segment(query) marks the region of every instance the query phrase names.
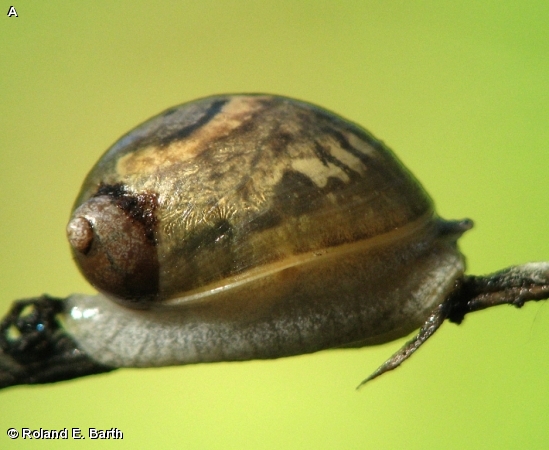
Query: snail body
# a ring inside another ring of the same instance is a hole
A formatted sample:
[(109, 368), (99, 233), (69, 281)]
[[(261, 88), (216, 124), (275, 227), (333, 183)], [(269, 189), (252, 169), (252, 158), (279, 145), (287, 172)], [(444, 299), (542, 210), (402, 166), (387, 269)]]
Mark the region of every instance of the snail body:
[(276, 358), (335, 348), (375, 345), (400, 338), (419, 328), (419, 332), (358, 386), (400, 366), (447, 320), (460, 324), (466, 314), (506, 303), (520, 308), (525, 302), (549, 299), (549, 262), (529, 262), (483, 276), (465, 275), (465, 259), (458, 249), (457, 239), (473, 226), (471, 220), (447, 221), (438, 217), (428, 193), (387, 147), (362, 128), (322, 108), (290, 98), (260, 94), (213, 96), (171, 108), (132, 130), (113, 145), (90, 171), (76, 200), (66, 231), (73, 256), (82, 274), (100, 293), (96, 295), (75, 294), (61, 300), (47, 295), (16, 301), (0, 323), (0, 389), (19, 384), (51, 383), (126, 367), (151, 367), (208, 362)]
[(73, 256), (83, 274), (100, 293), (96, 296), (73, 295), (66, 300), (65, 328), (81, 348), (96, 361), (109, 366), (157, 366), (212, 361), (276, 358), (337, 347), (355, 347), (383, 343), (406, 335), (421, 326), (434, 308), (449, 296), (464, 273), (464, 259), (455, 242), (473, 224), (469, 221), (445, 221), (435, 214), (433, 203), (420, 184), (388, 148), (362, 128), (316, 106), (288, 98), (264, 95), (228, 95), (205, 98), (170, 109), (135, 128), (111, 147), (89, 173), (78, 196), (67, 230)]

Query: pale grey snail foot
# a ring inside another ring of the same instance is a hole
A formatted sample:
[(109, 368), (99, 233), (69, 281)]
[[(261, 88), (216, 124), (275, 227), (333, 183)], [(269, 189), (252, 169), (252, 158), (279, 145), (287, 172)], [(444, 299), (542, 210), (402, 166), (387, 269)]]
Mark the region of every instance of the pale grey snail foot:
[(410, 340), (385, 362), (373, 373), (359, 384), (358, 389), (368, 382), (389, 371), (396, 369), (416, 351), (442, 324), (446, 319), (457, 324), (462, 322), (466, 314), (499, 305), (508, 304), (520, 308), (528, 301), (546, 300), (549, 296), (549, 262), (535, 262), (507, 268), (489, 275), (481, 276), (464, 276), (462, 280), (457, 280), (455, 289), (444, 302), (437, 306), (429, 316), (416, 336)]

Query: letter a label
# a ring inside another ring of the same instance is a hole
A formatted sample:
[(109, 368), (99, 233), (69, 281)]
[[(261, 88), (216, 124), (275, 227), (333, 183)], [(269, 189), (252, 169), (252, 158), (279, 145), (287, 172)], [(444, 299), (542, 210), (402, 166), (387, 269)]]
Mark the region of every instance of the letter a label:
[(18, 17), (17, 11), (16, 10), (14, 6), (10, 6), (7, 15), (9, 17)]

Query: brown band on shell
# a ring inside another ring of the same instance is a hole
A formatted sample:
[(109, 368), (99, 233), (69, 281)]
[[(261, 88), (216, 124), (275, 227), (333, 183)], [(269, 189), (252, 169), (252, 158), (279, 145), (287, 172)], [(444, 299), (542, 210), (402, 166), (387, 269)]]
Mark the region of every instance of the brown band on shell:
[(199, 118), (196, 122), (185, 127), (174, 130), (172, 133), (160, 139), (158, 145), (161, 147), (165, 147), (175, 141), (181, 140), (187, 137), (192, 133), (206, 124), (219, 113), (228, 100), (229, 99), (215, 100), (205, 112), (203, 116)]
[(158, 202), (157, 195), (153, 193), (131, 193), (124, 184), (119, 183), (113, 185), (101, 184), (97, 192), (94, 197), (105, 195), (110, 196), (118, 207), (127, 213), (130, 218), (142, 224), (144, 229), (145, 235), (151, 242), (155, 246), (157, 242), (156, 237), (157, 221), (155, 213), (158, 206)]
[(315, 142), (314, 151), (317, 156), (326, 167), (330, 163), (337, 167), (343, 170), (351, 179), (355, 179), (360, 177), (359, 173), (351, 168), (346, 164), (330, 153), (324, 146), (317, 142)]

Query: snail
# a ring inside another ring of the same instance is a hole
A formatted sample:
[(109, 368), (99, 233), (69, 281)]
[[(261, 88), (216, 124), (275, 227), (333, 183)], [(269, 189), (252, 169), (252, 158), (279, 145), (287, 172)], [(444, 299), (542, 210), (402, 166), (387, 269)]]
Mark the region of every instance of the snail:
[(403, 337), (420, 328), (419, 333), (368, 379), (392, 369), (411, 355), (447, 318), (459, 323), (468, 312), (508, 302), (520, 307), (525, 301), (549, 298), (549, 263), (529, 263), (483, 277), (465, 275), (465, 259), (458, 249), (457, 239), (474, 225), (470, 219), (448, 221), (437, 216), (431, 198), (390, 149), (359, 126), (312, 104), (279, 96), (257, 94), (212, 96), (171, 108), (145, 122), (118, 140), (90, 171), (76, 200), (66, 231), (73, 257), (85, 278), (100, 292), (96, 295), (72, 295), (62, 300), (45, 296), (17, 303), (1, 325), (0, 385), (48, 382), (125, 367), (151, 367), (207, 362), (278, 358), (329, 349), (380, 344)]

